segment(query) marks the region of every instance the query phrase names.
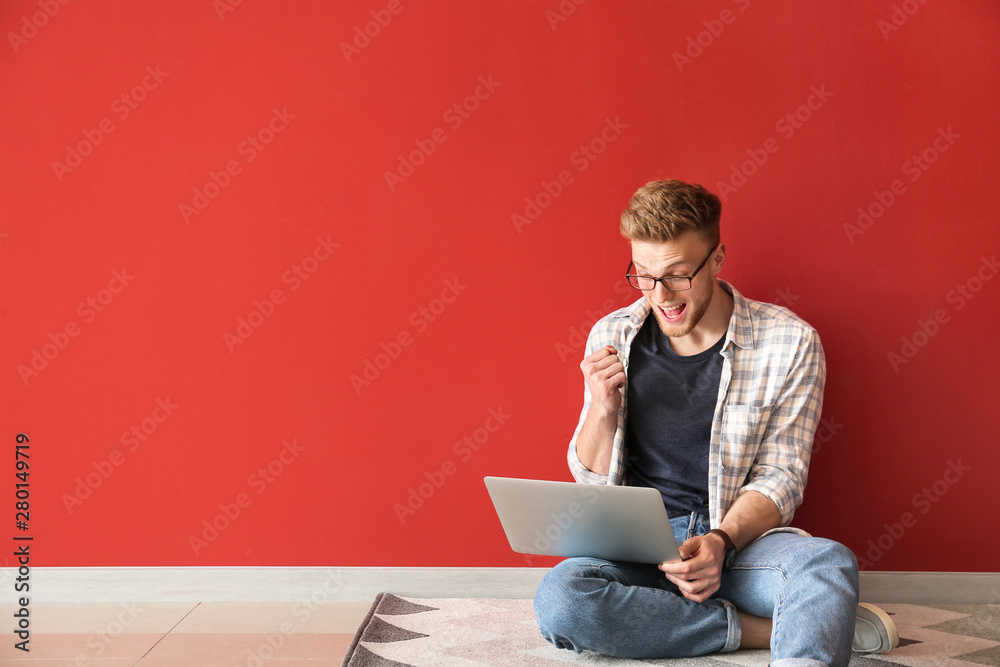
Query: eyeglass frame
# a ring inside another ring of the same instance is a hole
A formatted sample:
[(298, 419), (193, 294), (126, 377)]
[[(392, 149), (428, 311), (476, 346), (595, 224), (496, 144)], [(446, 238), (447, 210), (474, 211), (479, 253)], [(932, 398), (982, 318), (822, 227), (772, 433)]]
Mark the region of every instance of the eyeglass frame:
[[(692, 283), (693, 279), (707, 263), (721, 244), (715, 245), (706, 257), (690, 275), (684, 276), (666, 276), (655, 278), (649, 275), (635, 274), (627, 272), (634, 268), (634, 259), (631, 260), (625, 277), (630, 286), (638, 290), (645, 292), (655, 290), (657, 282), (663, 285), (666, 290), (673, 292), (678, 292), (689, 291), (692, 287)], [(646, 278), (651, 279), (655, 282), (652, 287), (648, 289), (644, 289), (631, 283), (631, 278)], [(679, 279), (688, 279), (688, 287), (683, 289), (673, 289), (664, 281), (668, 279), (674, 280)]]

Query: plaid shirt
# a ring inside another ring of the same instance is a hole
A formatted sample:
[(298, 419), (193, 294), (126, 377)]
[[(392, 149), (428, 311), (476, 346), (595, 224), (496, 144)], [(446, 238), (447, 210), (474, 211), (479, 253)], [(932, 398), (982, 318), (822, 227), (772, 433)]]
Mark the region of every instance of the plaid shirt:
[[(755, 490), (772, 500), (781, 513), (781, 526), (788, 526), (797, 507), (801, 504), (815, 432), (819, 424), (826, 371), (823, 349), (816, 331), (786, 308), (747, 299), (721, 279), (719, 284), (734, 297), (734, 308), (721, 353), (724, 359), (710, 440), (708, 484), (711, 527), (718, 527), (729, 508), (743, 492)], [(641, 298), (633, 304), (609, 314), (595, 324), (587, 341), (586, 356), (609, 344), (616, 348), (628, 375), (630, 345), (651, 310), (646, 299)], [(576, 455), (576, 441), (592, 402), (590, 391), (585, 386), (585, 400), (578, 427), (569, 445), (568, 459), (571, 470), (578, 483), (625, 484), (628, 465), (624, 439), (627, 398), (627, 384), (617, 422), (609, 475), (600, 475), (587, 469)]]

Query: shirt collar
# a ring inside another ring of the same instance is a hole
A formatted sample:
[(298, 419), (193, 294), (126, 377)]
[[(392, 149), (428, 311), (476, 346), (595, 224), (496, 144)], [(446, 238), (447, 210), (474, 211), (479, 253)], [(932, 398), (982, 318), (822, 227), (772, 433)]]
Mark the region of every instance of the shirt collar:
[(734, 307), (730, 320), (726, 336), (727, 342), (724, 346), (726, 350), (730, 341), (734, 345), (743, 349), (754, 349), (753, 329), (749, 305), (746, 299), (733, 287), (728, 283), (720, 279), (719, 283), (722, 288), (733, 297)]

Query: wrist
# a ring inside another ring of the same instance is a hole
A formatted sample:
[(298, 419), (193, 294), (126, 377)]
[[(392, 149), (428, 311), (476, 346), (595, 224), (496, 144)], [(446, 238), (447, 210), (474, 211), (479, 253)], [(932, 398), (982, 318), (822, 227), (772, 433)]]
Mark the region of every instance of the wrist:
[(716, 528), (707, 531), (706, 535), (713, 534), (720, 538), (724, 545), (724, 560), (728, 560), (730, 556), (736, 554), (737, 550), (733, 542), (728, 533), (721, 529)]
[(594, 401), (591, 405), (588, 411), (588, 418), (599, 423), (616, 423), (618, 414), (620, 407), (620, 402), (616, 403), (612, 401), (607, 403)]

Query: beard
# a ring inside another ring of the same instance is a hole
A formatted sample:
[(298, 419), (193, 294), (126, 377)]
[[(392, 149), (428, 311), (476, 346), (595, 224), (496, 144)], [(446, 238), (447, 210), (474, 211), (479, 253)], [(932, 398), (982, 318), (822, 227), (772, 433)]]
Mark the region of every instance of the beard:
[(690, 333), (703, 317), (711, 303), (713, 292), (709, 291), (708, 295), (703, 300), (686, 302), (681, 321), (673, 322), (666, 321), (658, 306), (651, 304), (653, 308), (657, 322), (663, 334), (669, 337), (683, 337)]

